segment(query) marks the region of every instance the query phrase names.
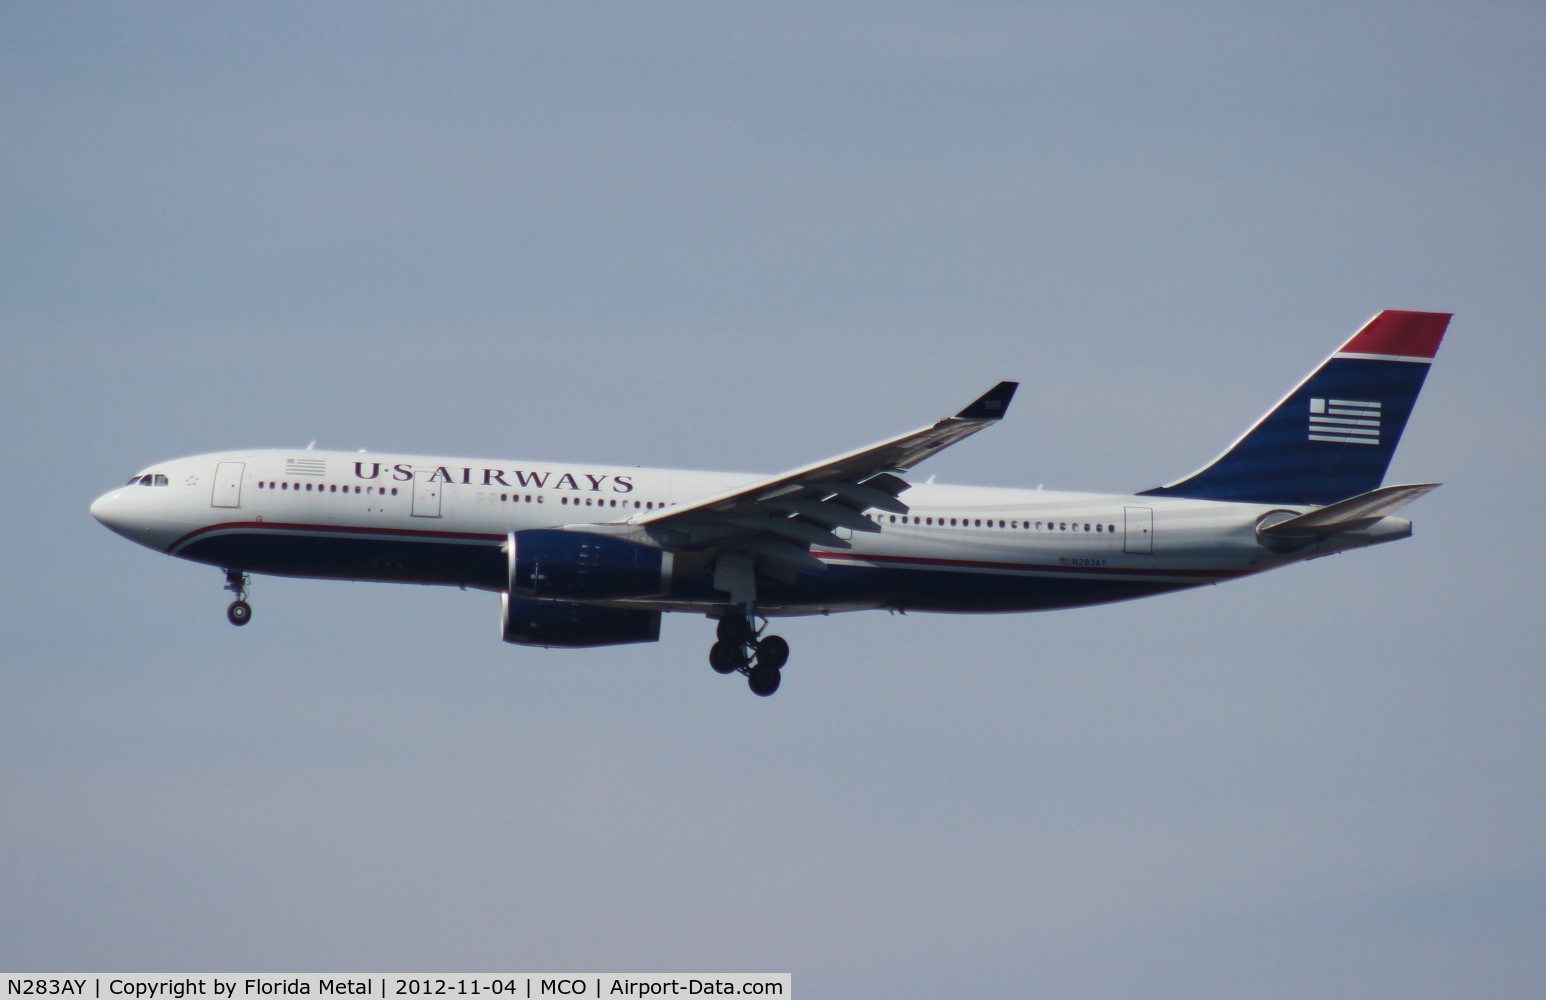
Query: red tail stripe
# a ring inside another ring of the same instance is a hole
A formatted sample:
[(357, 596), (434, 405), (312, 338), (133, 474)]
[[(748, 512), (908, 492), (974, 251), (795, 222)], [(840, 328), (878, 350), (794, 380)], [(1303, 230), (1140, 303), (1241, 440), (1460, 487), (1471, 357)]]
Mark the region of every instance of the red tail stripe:
[(1435, 358), (1452, 314), (1389, 310), (1385, 310), (1371, 320), (1342, 347), (1340, 353), (1375, 355), (1394, 357)]

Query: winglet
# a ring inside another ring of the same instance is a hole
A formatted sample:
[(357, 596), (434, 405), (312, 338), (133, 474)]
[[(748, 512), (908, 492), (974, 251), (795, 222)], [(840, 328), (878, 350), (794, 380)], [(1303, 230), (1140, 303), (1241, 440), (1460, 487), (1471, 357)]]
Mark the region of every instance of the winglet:
[(956, 419), (971, 420), (997, 420), (1002, 418), (1005, 414), (1018, 386), (1018, 382), (1002, 381), (986, 393), (956, 415)]

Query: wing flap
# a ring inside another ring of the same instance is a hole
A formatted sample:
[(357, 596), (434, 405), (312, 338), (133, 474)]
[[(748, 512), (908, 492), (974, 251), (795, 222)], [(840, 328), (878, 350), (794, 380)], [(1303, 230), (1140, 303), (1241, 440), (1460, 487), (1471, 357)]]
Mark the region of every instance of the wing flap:
[(865, 532), (879, 532), (880, 527), (860, 512), (839, 502), (829, 502), (789, 497), (768, 501), (767, 505), (802, 517), (830, 529), (842, 527)]
[(809, 545), (817, 545), (837, 549), (851, 548), (851, 543), (822, 527), (792, 518), (776, 516), (769, 517), (747, 516), (726, 518), (726, 522), (758, 534), (768, 534)]
[(816, 485), (816, 489), (829, 488), (832, 492), (856, 505), (855, 509), (862, 511), (873, 508), (901, 515), (909, 514), (911, 508), (898, 497), (911, 486), (906, 481), (891, 473), (881, 473), (858, 484), (842, 483), (825, 483)]

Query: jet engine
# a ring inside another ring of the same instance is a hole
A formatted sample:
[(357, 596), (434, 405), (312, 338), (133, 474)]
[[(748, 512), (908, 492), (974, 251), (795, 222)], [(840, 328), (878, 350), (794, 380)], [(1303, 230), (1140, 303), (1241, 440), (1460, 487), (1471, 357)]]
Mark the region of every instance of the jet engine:
[(564, 602), (532, 600), (505, 593), (502, 597), (502, 628), (504, 641), (515, 644), (559, 648), (577, 648), (659, 641), (661, 612), (594, 606)]
[(588, 601), (663, 595), (669, 591), (672, 557), (661, 550), (605, 535), (549, 529), (533, 529), (510, 533), (507, 540), (508, 592), (523, 597), (550, 600)]
[(661, 612), (597, 606), (579, 602), (662, 595), (668, 592), (672, 557), (660, 550), (604, 535), (548, 529), (533, 529), (511, 533), (507, 540), (508, 585), (503, 597), (502, 631), (504, 640), (513, 644), (574, 648), (659, 641)]

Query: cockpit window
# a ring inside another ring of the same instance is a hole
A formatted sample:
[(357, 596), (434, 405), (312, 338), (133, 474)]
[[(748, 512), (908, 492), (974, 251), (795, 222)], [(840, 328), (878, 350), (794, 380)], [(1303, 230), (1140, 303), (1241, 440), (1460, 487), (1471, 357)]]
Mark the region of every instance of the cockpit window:
[(139, 481), (139, 485), (144, 486), (150, 486), (153, 482), (153, 477), (147, 474), (141, 477)]
[(129, 478), (126, 485), (134, 485), (163, 487), (169, 485), (169, 478), (164, 474), (139, 474)]
[(169, 485), (169, 481), (167, 476), (163, 474), (156, 474), (154, 477), (154, 486), (161, 487)]

